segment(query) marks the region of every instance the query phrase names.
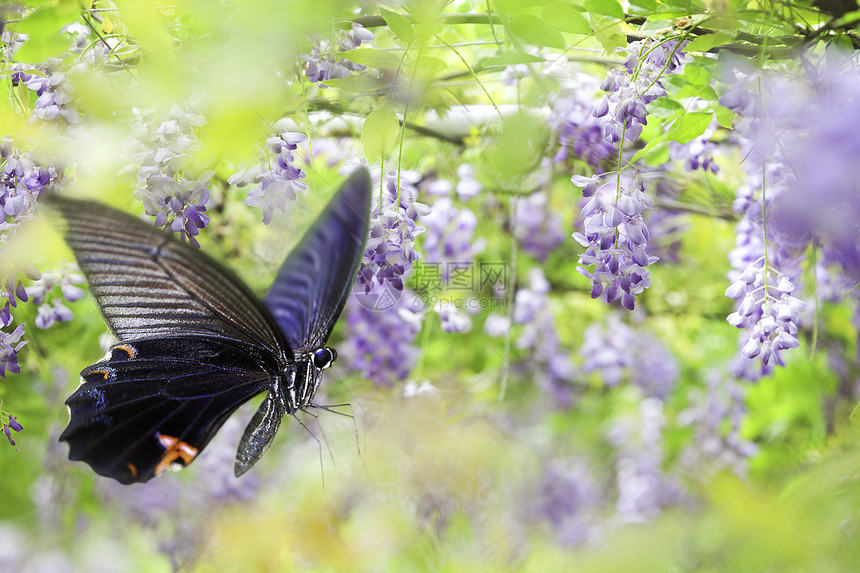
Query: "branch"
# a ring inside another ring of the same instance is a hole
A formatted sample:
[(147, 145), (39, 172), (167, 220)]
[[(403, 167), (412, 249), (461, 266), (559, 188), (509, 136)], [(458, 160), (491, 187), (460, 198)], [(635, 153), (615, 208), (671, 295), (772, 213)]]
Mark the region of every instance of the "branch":
[(658, 196), (655, 200), (656, 206), (669, 210), (687, 212), (711, 217), (715, 217), (732, 222), (737, 221), (738, 217), (735, 213), (712, 205), (705, 205), (680, 201), (673, 199)]

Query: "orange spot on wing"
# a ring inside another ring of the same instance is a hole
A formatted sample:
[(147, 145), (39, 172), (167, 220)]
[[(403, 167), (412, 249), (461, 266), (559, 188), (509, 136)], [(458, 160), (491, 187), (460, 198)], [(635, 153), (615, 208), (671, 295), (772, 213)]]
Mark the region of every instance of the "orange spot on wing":
[(108, 380), (111, 373), (111, 371), (107, 369), (95, 369), (87, 373), (88, 376), (94, 374), (102, 374), (104, 379), (104, 380)]
[(132, 346), (128, 344), (121, 344), (123, 345), (118, 345), (113, 348), (113, 350), (120, 350), (124, 351), (128, 354), (130, 359), (135, 358), (137, 353), (136, 349)]
[(178, 438), (159, 433), (156, 433), (156, 438), (165, 450), (155, 470), (155, 474), (159, 475), (168, 469), (172, 463), (180, 459), (186, 466), (191, 463), (198, 453), (198, 449), (184, 442), (178, 440)]
[(133, 478), (135, 478), (138, 476), (138, 472), (137, 468), (134, 463), (128, 462), (127, 461), (127, 466), (131, 473)]

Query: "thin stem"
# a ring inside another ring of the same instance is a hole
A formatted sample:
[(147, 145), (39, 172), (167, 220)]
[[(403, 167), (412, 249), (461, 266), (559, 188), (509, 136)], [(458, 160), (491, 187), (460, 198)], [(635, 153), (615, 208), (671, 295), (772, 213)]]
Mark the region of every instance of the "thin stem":
[(511, 274), (510, 285), (507, 293), (507, 317), (509, 327), (506, 334), (503, 360), (504, 364), (500, 384), (499, 401), (503, 400), (505, 396), (510, 373), (511, 331), (514, 301), (514, 293), (516, 286), (517, 249), (516, 224), (515, 210), (520, 197), (514, 196), (510, 203), (510, 234), (512, 242), (511, 253)]
[(495, 109), (501, 119), (504, 119), (497, 105), (478, 77), (475, 71), (463, 56), (450, 44), (440, 36), (437, 33), (436, 37), (445, 44), (456, 54), (472, 75)]
[(810, 356), (810, 360), (814, 359), (816, 353), (819, 330), (819, 299), (817, 291), (818, 282), (817, 273), (817, 248), (813, 240), (812, 245), (811, 260), (813, 280), (813, 294), (815, 303), (815, 307), (813, 321), (813, 332)]
[[(762, 155), (762, 167), (761, 171), (762, 183), (762, 221), (763, 233), (764, 255), (764, 265), (766, 269), (764, 276), (764, 285), (765, 291), (767, 294), (768, 286), (768, 281), (770, 273), (766, 270), (769, 268), (768, 259), (767, 221), (766, 185), (766, 164), (765, 157)], [(767, 309), (768, 299), (766, 296), (765, 301), (765, 309)]]

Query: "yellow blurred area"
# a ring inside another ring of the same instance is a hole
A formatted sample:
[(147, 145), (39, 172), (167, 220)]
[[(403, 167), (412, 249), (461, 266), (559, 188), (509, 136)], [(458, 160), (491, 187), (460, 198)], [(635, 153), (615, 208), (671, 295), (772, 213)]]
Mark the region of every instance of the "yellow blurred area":
[(330, 439), (336, 434), (337, 445), (333, 444), (336, 465), (325, 469), (324, 478), (312, 461), (315, 444), (310, 442), (303, 452), (278, 490), (262, 497), (251, 507), (234, 508), (222, 513), (196, 571), (280, 571), (303, 569), (319, 571), (388, 570), (396, 563), (414, 568), (444, 544), (447, 555), (436, 563), (445, 571), (444, 562), (473, 564), (476, 571), (502, 567), (515, 556), (515, 516), (508, 515), (524, 472), (517, 468), (518, 458), (512, 446), (489, 417), (456, 400), (437, 396), (396, 398), (390, 403), (372, 398), (364, 401), (367, 419), (366, 430), (359, 425), (362, 453), (359, 458), (348, 422), (326, 432)]

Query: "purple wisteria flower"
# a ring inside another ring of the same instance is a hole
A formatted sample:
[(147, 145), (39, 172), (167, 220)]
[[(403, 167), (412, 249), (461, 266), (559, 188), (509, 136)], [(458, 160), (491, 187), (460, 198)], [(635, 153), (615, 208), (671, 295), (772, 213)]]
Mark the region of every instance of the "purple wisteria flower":
[(637, 414), (620, 418), (612, 423), (608, 431), (608, 440), (617, 450), (615, 462), (617, 494), (616, 507), (616, 517), (622, 524), (648, 521), (660, 514), (665, 508), (683, 501), (683, 489), (678, 482), (663, 471), (662, 431), (665, 424), (662, 401), (653, 398), (645, 398), (640, 402)]
[(475, 169), (470, 163), (464, 163), (458, 166), (457, 173), (459, 179), (456, 185), (456, 191), (460, 200), (465, 202), (479, 195), (483, 189), (483, 185), (475, 179)]
[(548, 206), (546, 193), (542, 192), (537, 192), (517, 200), (513, 220), (514, 234), (520, 241), (525, 251), (535, 256), (539, 261), (544, 262), (548, 254), (564, 242), (565, 238), (565, 233), (560, 215), (553, 209)]
[(17, 355), (20, 350), (28, 342), (21, 339), (24, 334), (24, 324), (19, 324), (12, 332), (6, 332), (0, 329), (0, 377), (5, 378), (6, 371), (13, 374), (20, 374), (20, 369)]
[(599, 174), (603, 171), (602, 163), (616, 152), (614, 146), (607, 141), (604, 136), (604, 126), (607, 117), (595, 118), (591, 112), (594, 107), (593, 101), (581, 101), (581, 95), (587, 89), (578, 89), (570, 93), (564, 93), (558, 97), (553, 107), (549, 120), (550, 125), (558, 131), (559, 149), (553, 158), (556, 163), (562, 163), (568, 158), (572, 149), (575, 156), (583, 160)]
[(619, 385), (628, 373), (633, 361), (633, 356), (630, 351), (636, 343), (636, 337), (634, 331), (622, 321), (620, 317), (613, 313), (608, 316), (605, 325), (596, 321), (589, 325), (585, 330), (583, 343), (579, 350), (579, 354), (583, 359), (582, 371), (586, 373), (599, 372), (603, 383), (610, 387)]
[(704, 377), (706, 387), (694, 393), (689, 400), (691, 406), (678, 415), (678, 423), (683, 426), (689, 426), (695, 429), (695, 440), (681, 454), (679, 465), (695, 476), (706, 477), (717, 471), (726, 468), (741, 476), (745, 475), (747, 468), (747, 460), (756, 454), (758, 449), (755, 444), (744, 439), (741, 435), (740, 429), (746, 410), (744, 403), (743, 387), (739, 382), (713, 370)]
[(737, 311), (730, 314), (726, 320), (735, 327), (749, 329), (749, 336), (741, 351), (743, 356), (750, 359), (759, 357), (764, 368), (784, 364), (781, 355), (782, 350), (796, 348), (800, 345), (796, 336), (798, 328), (796, 322), (799, 315), (806, 307), (806, 303), (792, 296), (795, 288), (788, 276), (764, 265), (764, 259), (753, 262), (727, 290), (725, 295), (738, 301)]
[[(645, 219), (651, 236), (647, 245), (646, 252), (664, 262), (678, 262), (679, 260), (683, 237), (690, 225), (690, 221), (687, 213), (670, 209), (665, 207), (648, 211)], [(662, 198), (677, 199), (679, 192), (671, 182), (664, 176), (657, 181), (655, 193), (657, 202)]]
[(412, 307), (416, 298), (408, 290), (404, 290), (401, 298), (385, 308), (374, 309), (360, 302), (357, 297), (362, 296), (363, 287), (356, 284), (355, 295), (349, 299), (346, 309), (346, 320), (347, 334), (344, 342), (340, 348), (341, 354), (352, 369), (360, 373), (363, 377), (381, 385), (390, 386), (406, 379), (417, 361), (420, 351), (415, 342), (422, 327), (423, 314)]
[(426, 228), (422, 244), (424, 252), (424, 263), (438, 266), (443, 284), (448, 284), (452, 274), (464, 269), (470, 269), (474, 263), (474, 257), (483, 250), (486, 242), (483, 238), (474, 239), (478, 223), (476, 215), (466, 207), (455, 207), (451, 199), (444, 196), (432, 205), (432, 211), (423, 215), (422, 222)]
[(54, 273), (45, 273), (31, 286), (26, 288), (26, 292), (32, 304), (37, 307), (38, 313), (35, 323), (37, 327), (44, 329), (50, 327), (56, 322), (68, 322), (74, 318), (73, 312), (64, 305), (62, 301), (73, 302), (79, 300), (84, 294), (83, 290), (76, 285), (85, 284), (85, 277), (79, 273), (76, 265), (71, 265)]
[[(771, 372), (774, 365), (782, 365), (781, 351), (799, 346), (796, 335), (805, 303), (791, 295), (801, 277), (801, 263), (812, 235), (805, 221), (822, 198), (798, 203), (796, 171), (784, 155), (797, 144), (800, 134), (795, 123), (797, 118), (811, 103), (799, 95), (805, 92), (800, 84), (788, 84), (785, 77), (758, 70), (749, 70), (742, 64), (727, 72), (731, 89), (721, 99), (721, 103), (742, 114), (735, 124), (735, 131), (741, 145), (748, 180), (737, 189), (733, 209), (742, 216), (736, 227), (736, 247), (728, 255), (732, 269), (728, 275), (731, 285), (725, 293), (738, 302), (737, 310), (728, 317), (730, 323), (746, 330), (741, 334), (740, 353), (742, 358), (733, 364), (734, 375), (754, 380)], [(754, 368), (748, 360), (758, 356), (761, 368)]]
[(506, 336), (510, 330), (511, 326), (511, 319), (507, 316), (495, 313), (491, 313), (486, 319), (484, 325), (484, 332), (490, 336), (497, 337)]
[[(775, 211), (774, 224), (783, 231), (787, 219), (791, 228), (800, 225), (815, 236), (816, 244), (820, 246), (820, 261), (843, 275), (834, 282), (841, 284), (843, 295), (860, 281), (860, 189), (855, 172), (860, 142), (856, 128), (857, 123), (860, 119), (860, 75), (851, 54), (834, 49), (829, 51), (821, 65), (809, 70), (811, 89), (795, 119), (796, 141), (786, 152), (788, 165), (797, 176), (794, 200)], [(860, 330), (860, 315), (855, 314), (855, 325)]]
[[(563, 348), (559, 338), (555, 321), (549, 306), (550, 285), (539, 266), (529, 270), (529, 286), (517, 291), (511, 318), (514, 324), (524, 325), (522, 331), (515, 341), (515, 347), (528, 352), (524, 365), (534, 372), (537, 384), (551, 393), (557, 404), (566, 408), (572, 404), (575, 390), (573, 384), (576, 380), (576, 369), (567, 350)], [(507, 316), (494, 313), (488, 316), (484, 326), (485, 332), (492, 336), (504, 336), (509, 334), (511, 321)]]
[(306, 177), (305, 172), (294, 165), (294, 153), (300, 144), (306, 140), (305, 135), (283, 129), (275, 136), (268, 138), (266, 142), (267, 152), (265, 160), (257, 165), (240, 171), (228, 178), (228, 183), (241, 187), (252, 183), (260, 185), (249, 191), (246, 201), (249, 206), (263, 208), (263, 224), (270, 224), (275, 209), (285, 212), (287, 200), (292, 201), (296, 199), (296, 193), (306, 189), (306, 184), (300, 180)]
[[(384, 285), (389, 285), (399, 292), (404, 289), (404, 280), (412, 268), (413, 264), (421, 255), (415, 248), (415, 237), (424, 232), (424, 227), (417, 225), (417, 218), (431, 213), (430, 207), (417, 201), (418, 192), (414, 184), (417, 179), (413, 173), (403, 172), (398, 186), (396, 172), (385, 173), (381, 198), (373, 200), (370, 224), (370, 234), (358, 273), (358, 281), (364, 288), (366, 293)], [(379, 184), (379, 169), (371, 169), (371, 178), (376, 188)], [(345, 168), (350, 168), (350, 162), (346, 162)]]
[[(314, 83), (323, 82), (330, 79), (339, 79), (350, 75), (354, 72), (364, 70), (366, 66), (352, 62), (345, 58), (336, 58), (329, 42), (325, 40), (320, 40), (310, 54), (300, 54), (301, 59), (308, 63), (304, 73), (310, 82)], [(361, 45), (372, 42), (375, 38), (374, 34), (359, 24), (353, 23), (350, 31), (338, 30), (338, 51), (347, 51), (355, 49)], [(321, 85), (323, 89), (329, 86)]]
[(599, 524), (599, 510), (605, 502), (602, 488), (598, 486), (593, 471), (584, 459), (569, 458), (565, 459), (554, 459), (548, 463), (539, 483), (539, 492), (528, 495), (528, 513), (536, 511), (551, 524), (556, 538), (560, 544), (573, 547), (584, 544), (596, 534), (594, 530)]
[(640, 389), (643, 396), (665, 400), (679, 379), (680, 371), (677, 361), (672, 353), (652, 334), (643, 330), (635, 330), (623, 322), (619, 314), (612, 313), (602, 322), (595, 321), (586, 328), (583, 343), (578, 352), (583, 360), (582, 371), (586, 373), (597, 372), (606, 386), (616, 386), (625, 381), (631, 382)]
[[(29, 296), (22, 280), (14, 273), (10, 273), (2, 284), (0, 284), (0, 302), (3, 306), (0, 309), (0, 326), (8, 326), (11, 322), (11, 308), (17, 308), (17, 301), (26, 302), (29, 300)], [(41, 276), (38, 270), (30, 265), (26, 272), (27, 277), (37, 281)]]
[(716, 174), (720, 170), (713, 157), (719, 153), (718, 147), (711, 140), (717, 128), (716, 122), (713, 122), (706, 130), (702, 136), (686, 143), (680, 143), (673, 141), (669, 141), (670, 156), (672, 160), (682, 161), (688, 171), (694, 171), (698, 169)]
[(141, 112), (136, 109), (137, 120), (132, 128), (131, 158), (138, 165), (137, 174), (138, 185), (133, 195), (143, 202), (147, 214), (155, 218), (155, 225), (179, 233), (183, 240), (188, 240), (191, 245), (199, 247), (196, 237), (201, 229), (208, 225), (209, 219), (205, 213), (209, 195), (209, 181), (214, 174), (212, 170), (200, 172), (195, 166), (195, 156), (201, 151), (197, 130), (207, 122), (203, 116), (187, 111), (179, 105), (172, 105), (165, 119), (158, 118), (153, 110)]
[(472, 326), (472, 320), (469, 314), (462, 309), (460, 301), (452, 300), (440, 301), (433, 306), (434, 310), (439, 316), (441, 328), (444, 332), (455, 333), (467, 332), (471, 330)]
[(20, 151), (10, 137), (0, 138), (0, 164), (2, 168), (0, 175), (0, 247), (6, 242), (22, 221), (34, 215), (39, 197), (45, 190), (57, 188), (61, 172), (51, 166), (43, 164), (35, 159), (34, 154)]
[(335, 167), (349, 160), (354, 160), (364, 154), (361, 145), (357, 138), (347, 137), (316, 137), (311, 140), (307, 140), (299, 144), (297, 150), (302, 161), (307, 165), (312, 165), (316, 161), (322, 160), (327, 167)]
[(16, 70), (35, 69), (41, 71), (43, 75), (19, 73), (16, 79), (26, 85), (28, 89), (36, 93), (37, 97), (32, 112), (31, 119), (45, 121), (56, 121), (68, 124), (80, 124), (80, 118), (74, 103), (74, 88), (66, 78), (66, 74), (58, 70), (55, 62), (48, 65), (31, 66), (26, 64), (14, 64), (12, 68)]
[(647, 104), (667, 94), (659, 78), (665, 73), (678, 73), (684, 64), (684, 55), (676, 40), (665, 41), (652, 38), (632, 43), (622, 50), (628, 53), (624, 70), (610, 70), (599, 88), (608, 93), (595, 106), (592, 113), (596, 118), (609, 117), (604, 126), (604, 137), (610, 144), (616, 144), (622, 140), (629, 142), (637, 140), (642, 132), (643, 126), (647, 124)]
[[(16, 447), (16, 442), (12, 436), (12, 432), (21, 432), (23, 428), (16, 416), (9, 414), (4, 410), (0, 408), (0, 420), (2, 428), (2, 431), (5, 435), (11, 446)], [(2, 406), (2, 400), (0, 400), (0, 407)], [(0, 371), (0, 375), (2, 375), (2, 371)]]
[(468, 163), (463, 163), (458, 166), (456, 183), (444, 178), (432, 179), (424, 179), (421, 183), (421, 190), (430, 195), (445, 197), (452, 197), (455, 190), (459, 199), (464, 203), (477, 196), (482, 192), (483, 186), (475, 177), (475, 171), (474, 166)]
[(646, 195), (643, 175), (637, 173), (632, 177), (625, 173), (618, 175), (614, 173), (596, 177), (572, 176), (572, 182), (583, 189), (583, 196), (589, 200), (582, 209), (581, 213), (584, 218), (584, 233), (573, 233), (573, 238), (587, 249), (579, 258), (580, 265), (577, 270), (592, 281), (592, 298), (603, 297), (609, 304), (618, 301), (626, 309), (633, 310), (635, 306), (635, 296), (651, 285), (647, 267), (658, 259), (647, 254), (646, 249), (650, 235), (642, 215), (645, 210), (653, 208), (654, 202)]

